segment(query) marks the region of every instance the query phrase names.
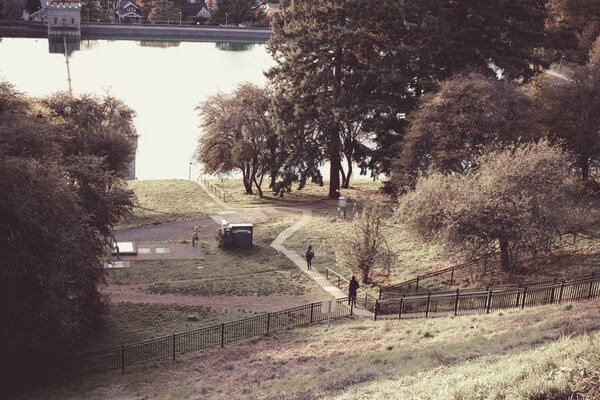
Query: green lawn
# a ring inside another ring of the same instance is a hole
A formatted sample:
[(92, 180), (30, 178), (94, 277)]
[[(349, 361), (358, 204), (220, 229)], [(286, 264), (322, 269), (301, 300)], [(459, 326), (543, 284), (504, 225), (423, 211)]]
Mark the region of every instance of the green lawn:
[(157, 224), (204, 217), (222, 211), (220, 207), (201, 189), (197, 182), (182, 180), (136, 180), (128, 182), (129, 188), (133, 189), (137, 197), (138, 205), (130, 217), (115, 229), (129, 228), (153, 224)]

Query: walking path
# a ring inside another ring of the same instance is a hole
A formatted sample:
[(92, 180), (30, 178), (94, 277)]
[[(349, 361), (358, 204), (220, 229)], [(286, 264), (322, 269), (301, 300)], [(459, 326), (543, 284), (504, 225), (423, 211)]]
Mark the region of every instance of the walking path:
[[(291, 235), (308, 224), (312, 218), (312, 208), (302, 209), (303, 217), (300, 221), (281, 232), (271, 244), (271, 247), (282, 253), (288, 258), (295, 263), (297, 267), (305, 273), (327, 292), (336, 298), (340, 298), (347, 297), (347, 294), (343, 292), (338, 288), (332, 285), (325, 276), (313, 269), (308, 270), (305, 260), (297, 253), (284, 247), (283, 244)], [(373, 318), (373, 313), (363, 309), (355, 307), (353, 310), (354, 314), (362, 317)]]

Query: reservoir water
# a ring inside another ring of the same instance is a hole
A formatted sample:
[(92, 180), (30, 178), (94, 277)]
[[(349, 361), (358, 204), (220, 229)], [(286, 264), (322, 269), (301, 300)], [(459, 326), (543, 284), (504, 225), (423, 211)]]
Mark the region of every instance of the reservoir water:
[[(74, 95), (89, 93), (101, 95), (106, 91), (123, 101), (137, 112), (137, 116), (134, 120), (139, 137), (136, 159), (136, 178), (141, 179), (188, 179), (192, 157), (198, 138), (201, 133), (200, 118), (194, 108), (201, 102), (220, 91), (231, 92), (241, 83), (248, 82), (262, 85), (267, 81), (263, 72), (275, 64), (263, 44), (256, 43), (202, 42), (152, 42), (121, 40), (93, 40), (80, 42), (79, 49), (71, 52), (69, 62)], [(0, 42), (0, 78), (11, 82), (19, 90), (35, 97), (43, 97), (57, 91), (68, 90), (64, 53), (50, 53), (48, 39), (2, 38)], [(192, 164), (191, 173), (192, 179), (196, 179), (200, 172), (198, 166)]]

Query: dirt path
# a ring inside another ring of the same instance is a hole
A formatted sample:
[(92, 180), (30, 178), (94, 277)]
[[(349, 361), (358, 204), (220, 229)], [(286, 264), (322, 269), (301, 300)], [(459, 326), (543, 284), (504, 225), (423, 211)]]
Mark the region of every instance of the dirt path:
[(303, 305), (313, 302), (323, 301), (329, 299), (328, 295), (321, 291), (315, 291), (302, 296), (291, 297), (283, 296), (205, 296), (143, 293), (144, 286), (111, 285), (106, 287), (102, 288), (102, 292), (109, 295), (113, 303), (126, 302), (130, 303), (159, 304), (213, 307), (221, 309), (240, 310), (260, 312), (272, 312)]

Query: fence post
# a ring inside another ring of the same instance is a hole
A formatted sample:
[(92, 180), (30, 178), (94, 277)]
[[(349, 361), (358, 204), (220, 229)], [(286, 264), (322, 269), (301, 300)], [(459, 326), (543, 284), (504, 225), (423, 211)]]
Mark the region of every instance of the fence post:
[(557, 280), (557, 278), (555, 278), (554, 281), (552, 288), (550, 299), (550, 304), (554, 304), (555, 290)]
[(595, 273), (592, 273), (592, 279), (591, 279), (589, 288), (588, 293), (587, 299), (589, 300), (591, 297), (592, 289), (594, 281), (594, 277)]
[(488, 291), (487, 308), (486, 313), (490, 314), (489, 313), (490, 311), (492, 298), (493, 292), (494, 291), (490, 290)]
[(517, 296), (516, 303), (515, 307), (518, 308), (519, 306), (520, 296), (521, 292), (520, 291), (520, 286), (521, 286), (519, 283), (519, 287), (517, 291)]
[(337, 285), (339, 289), (341, 287), (340, 280), (341, 278), (338, 274), (338, 285)]
[(528, 287), (526, 285), (524, 288), (522, 303), (522, 309), (524, 309), (525, 305), (527, 291)]
[(403, 306), (404, 295), (401, 299), (399, 310), (399, 318), (400, 320), (402, 316)]
[(456, 291), (456, 296), (454, 308), (454, 315), (456, 316), (458, 311), (459, 297), (459, 288), (457, 288)]
[(428, 292), (428, 293), (426, 309), (425, 317), (429, 317), (428, 316), (430, 305), (431, 291)]
[(379, 300), (376, 300), (374, 315), (373, 316), (375, 322), (377, 319), (377, 315), (379, 311), (380, 303), (379, 305)]
[(415, 292), (418, 292), (419, 279), (419, 275), (417, 275), (416, 279), (416, 283)]
[(310, 312), (310, 322), (313, 323), (313, 311), (314, 303), (311, 303)]
[(328, 277), (329, 273), (329, 268), (326, 268), (326, 279), (329, 280), (329, 275)]
[(124, 372), (125, 366), (125, 358), (124, 351), (124, 347), (122, 344), (121, 349), (122, 358), (121, 356), (122, 371)]
[(224, 346), (224, 334), (225, 324), (223, 324), (225, 323), (221, 324), (221, 348), (225, 347)]
[[(270, 325), (271, 313), (268, 313), (267, 318), (267, 334), (269, 333), (270, 329)], [(311, 312), (312, 310), (312, 304), (311, 306)], [(311, 321), (312, 323), (312, 319), (311, 317)], [(312, 317), (312, 312), (311, 315)]]
[(351, 317), (353, 315), (353, 311), (354, 303), (353, 301), (350, 301), (350, 305), (351, 305), (350, 309), (350, 313)]
[(172, 353), (173, 363), (175, 360), (175, 354), (176, 356), (175, 347), (175, 342), (176, 338), (174, 333), (172, 336)]
[(563, 292), (565, 284), (565, 280), (563, 278), (561, 285), (559, 296), (559, 301), (557, 302), (561, 303), (562, 301)]
[(454, 266), (453, 266), (451, 272), (451, 276), (450, 285), (451, 287), (453, 283), (454, 271)]

